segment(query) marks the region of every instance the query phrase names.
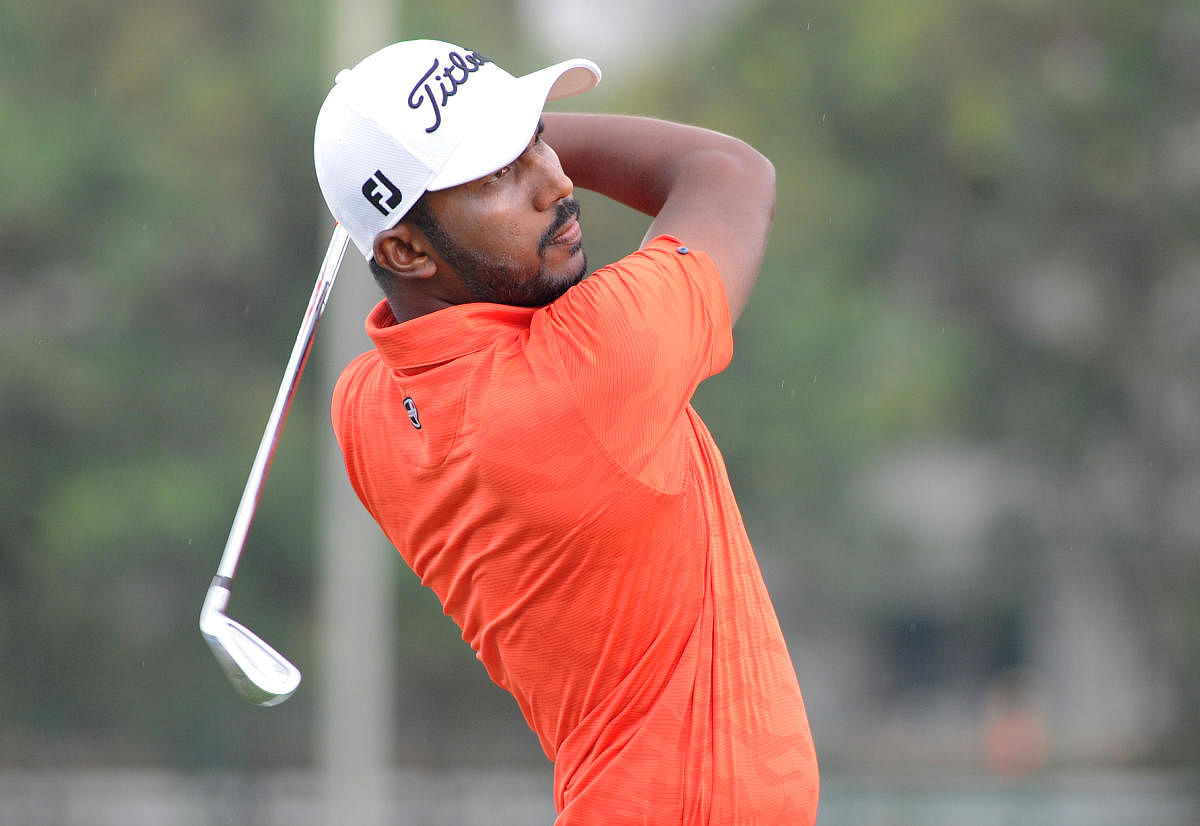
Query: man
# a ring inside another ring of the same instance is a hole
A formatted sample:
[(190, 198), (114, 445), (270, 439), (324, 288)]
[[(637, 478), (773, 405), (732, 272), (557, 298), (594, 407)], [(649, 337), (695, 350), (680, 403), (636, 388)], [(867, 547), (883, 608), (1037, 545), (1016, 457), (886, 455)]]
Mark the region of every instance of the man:
[[(495, 682), (512, 693), (554, 767), (558, 826), (602, 824), (809, 824), (815, 821), (818, 783), (814, 750), (796, 676), (728, 482), (720, 454), (689, 401), (699, 382), (724, 368), (732, 357), (732, 323), (745, 304), (761, 263), (775, 202), (771, 163), (740, 141), (705, 130), (650, 119), (542, 113), (546, 100), (587, 91), (600, 80), (596, 65), (576, 59), (515, 79), (482, 55), (443, 42), (416, 41), (389, 46), (340, 76), (318, 115), (315, 155), (319, 182), (332, 212), (368, 260), (385, 295), (366, 320), (375, 348), (349, 364), (334, 391), (333, 422), (355, 491), (410, 566), (439, 599)], [(575, 183), (638, 209), (653, 218), (641, 249), (587, 277)]]

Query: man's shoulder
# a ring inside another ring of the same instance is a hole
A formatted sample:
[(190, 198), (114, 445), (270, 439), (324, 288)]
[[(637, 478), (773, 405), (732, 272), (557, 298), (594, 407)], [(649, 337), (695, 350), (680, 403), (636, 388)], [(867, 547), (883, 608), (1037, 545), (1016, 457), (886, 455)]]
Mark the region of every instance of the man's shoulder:
[(364, 386), (372, 382), (385, 368), (378, 352), (372, 349), (355, 356), (341, 371), (334, 385), (331, 401), (331, 411), (332, 421), (335, 431), (340, 432), (354, 408), (361, 405), (364, 400)]
[(335, 400), (344, 395), (352, 385), (361, 381), (382, 366), (382, 360), (376, 350), (372, 349), (364, 352), (353, 358), (341, 371), (335, 383), (334, 392)]
[(702, 257), (693, 256), (693, 249), (673, 235), (661, 234), (646, 241), (637, 249), (630, 252), (622, 258), (613, 263), (609, 267), (658, 269), (664, 266), (681, 267), (702, 266)]

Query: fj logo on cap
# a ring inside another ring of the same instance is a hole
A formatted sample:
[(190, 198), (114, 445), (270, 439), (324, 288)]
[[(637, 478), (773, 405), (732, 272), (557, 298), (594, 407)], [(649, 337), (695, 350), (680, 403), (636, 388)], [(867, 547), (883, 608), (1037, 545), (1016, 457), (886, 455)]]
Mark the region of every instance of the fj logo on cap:
[(402, 193), (379, 169), (363, 183), (361, 190), (364, 196), (382, 215), (386, 216), (402, 202)]

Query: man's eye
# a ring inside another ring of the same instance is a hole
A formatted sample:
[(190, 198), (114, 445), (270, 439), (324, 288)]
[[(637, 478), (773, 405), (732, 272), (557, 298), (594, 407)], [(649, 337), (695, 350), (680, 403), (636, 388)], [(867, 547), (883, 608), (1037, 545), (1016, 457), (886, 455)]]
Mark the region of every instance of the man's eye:
[(511, 171), (512, 167), (511, 165), (506, 165), (495, 172), (490, 176), (489, 181), (495, 181), (500, 179), (507, 175)]

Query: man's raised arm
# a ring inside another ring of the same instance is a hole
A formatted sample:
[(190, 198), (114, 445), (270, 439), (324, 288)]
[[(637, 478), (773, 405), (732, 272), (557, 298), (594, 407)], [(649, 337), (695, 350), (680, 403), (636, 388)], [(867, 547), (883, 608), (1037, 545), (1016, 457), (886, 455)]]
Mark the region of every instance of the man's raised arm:
[(654, 217), (645, 240), (667, 233), (709, 254), (721, 275), (734, 321), (741, 314), (759, 272), (774, 212), (775, 186), (774, 167), (764, 156), (738, 139), (704, 129), (652, 119), (617, 115), (544, 113), (544, 139), (557, 153), (565, 172), (577, 186), (599, 193)]

